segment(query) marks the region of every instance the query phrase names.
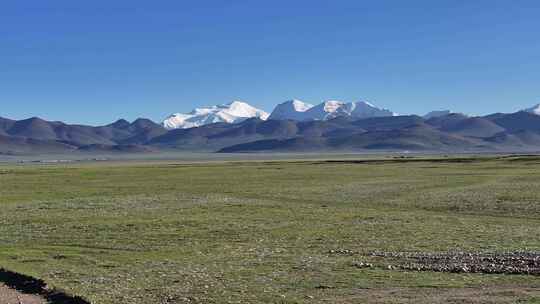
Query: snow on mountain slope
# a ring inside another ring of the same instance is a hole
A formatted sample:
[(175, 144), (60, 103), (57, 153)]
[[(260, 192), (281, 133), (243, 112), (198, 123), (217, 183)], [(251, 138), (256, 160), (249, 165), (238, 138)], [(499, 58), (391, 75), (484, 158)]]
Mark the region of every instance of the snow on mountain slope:
[(383, 109), (379, 108), (368, 102), (360, 102), (352, 103), (351, 112), (351, 116), (357, 118), (383, 117), (390, 116), (397, 116), (397, 114), (387, 109)]
[(379, 108), (367, 102), (345, 102), (334, 100), (326, 101), (318, 105), (314, 106), (299, 100), (293, 99), (280, 104), (276, 106), (271, 115), (244, 102), (238, 101), (223, 105), (202, 108), (198, 108), (187, 114), (180, 113), (174, 114), (164, 120), (163, 125), (166, 129), (182, 129), (202, 126), (208, 124), (221, 122), (230, 123), (237, 123), (247, 119), (256, 117), (261, 119), (286, 120), (306, 121), (317, 120), (326, 120), (342, 116), (356, 118), (364, 118), (388, 116), (395, 116), (396, 114), (388, 110)]
[(312, 108), (314, 106), (299, 100), (293, 99), (277, 105), (270, 115), (269, 119), (274, 120), (288, 120), (286, 119), (301, 121), (305, 119), (305, 112)]
[(187, 114), (179, 113), (171, 115), (167, 119), (163, 121), (163, 126), (167, 129), (183, 129), (202, 126), (208, 124), (221, 122), (230, 123), (237, 123), (250, 118), (258, 118), (265, 120), (268, 118), (269, 114), (246, 103), (241, 101), (234, 101), (227, 104), (202, 108), (198, 108)]
[(326, 101), (309, 109), (306, 113), (306, 120), (326, 120), (334, 118), (340, 116), (350, 116), (351, 110), (350, 111), (351, 105), (341, 101), (333, 100), (329, 100), (331, 101)]
[(368, 118), (372, 117), (395, 116), (396, 114), (388, 110), (379, 108), (367, 102), (352, 102), (348, 103), (334, 100), (330, 100), (313, 107), (305, 112), (304, 120), (326, 120), (342, 116), (356, 118)]
[(530, 108), (523, 110), (523, 111), (531, 113), (538, 115), (540, 115), (540, 104), (538, 104)]

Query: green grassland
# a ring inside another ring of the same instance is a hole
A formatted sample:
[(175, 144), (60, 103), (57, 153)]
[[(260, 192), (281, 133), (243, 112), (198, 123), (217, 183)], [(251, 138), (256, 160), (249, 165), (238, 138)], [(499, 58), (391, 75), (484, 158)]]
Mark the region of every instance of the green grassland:
[[(464, 159), (419, 159), (358, 162), (296, 161), (271, 161), (198, 163), (142, 162), (18, 166), (0, 165), (0, 267), (42, 278), (50, 284), (86, 298), (94, 303), (480, 303), (540, 303), (540, 277), (531, 275), (469, 274), (406, 271), (388, 268), (387, 261), (369, 257), (371, 251), (425, 252), (468, 251), (474, 252), (540, 251), (540, 157), (483, 158)], [(362, 269), (352, 266), (359, 261), (371, 262), (375, 267)], [(352, 251), (357, 254), (331, 254), (335, 249)]]

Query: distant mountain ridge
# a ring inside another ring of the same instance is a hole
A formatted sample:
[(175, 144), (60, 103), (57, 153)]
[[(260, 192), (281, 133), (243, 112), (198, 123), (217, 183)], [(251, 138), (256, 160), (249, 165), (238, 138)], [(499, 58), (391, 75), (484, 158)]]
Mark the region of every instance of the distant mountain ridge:
[(427, 119), (439, 117), (446, 116), (451, 114), (453, 113), (449, 110), (435, 110), (437, 111), (432, 111), (423, 116), (423, 118)]
[(167, 132), (161, 125), (155, 123), (150, 120), (140, 118), (131, 123), (121, 119), (109, 125), (96, 127), (81, 125), (72, 125), (61, 122), (50, 122), (37, 117), (17, 121), (3, 118), (0, 117), (0, 136), (3, 136), (3, 140), (0, 144), (0, 153), (33, 152), (55, 152), (62, 151), (79, 150), (92, 145), (104, 147), (138, 145), (142, 145), (151, 138), (161, 135)]
[[(426, 116), (408, 115), (397, 115), (390, 111), (377, 108), (367, 103), (349, 103), (330, 101), (314, 106), (295, 99), (277, 106), (275, 111), (267, 116), (256, 110), (255, 117), (241, 117), (253, 114), (252, 109), (241, 104), (230, 104), (222, 108), (213, 107), (207, 117), (216, 117), (232, 109), (238, 122), (234, 123), (225, 120), (190, 128), (180, 128), (168, 130), (162, 125), (148, 119), (140, 118), (132, 122), (121, 119), (104, 126), (90, 126), (71, 124), (55, 121), (47, 121), (37, 117), (21, 120), (0, 118), (0, 154), (63, 153), (149, 153), (168, 150), (217, 152), (278, 152), (329, 151), (452, 151), (456, 152), (495, 151), (540, 151), (540, 115), (533, 108), (509, 114), (498, 113), (477, 117), (472, 117), (448, 111), (439, 111)], [(300, 113), (310, 113), (307, 119)], [(297, 115), (295, 119), (285, 118)]]

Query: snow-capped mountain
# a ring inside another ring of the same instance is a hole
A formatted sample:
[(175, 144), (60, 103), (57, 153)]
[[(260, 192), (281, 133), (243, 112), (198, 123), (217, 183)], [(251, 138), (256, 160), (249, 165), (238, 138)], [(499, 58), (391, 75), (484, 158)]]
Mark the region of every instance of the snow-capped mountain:
[(299, 100), (293, 99), (277, 105), (271, 114), (269, 119), (276, 120), (284, 120), (289, 119), (294, 120), (301, 121), (305, 120), (305, 115), (306, 111), (307, 111), (313, 107), (313, 105)]
[(316, 120), (326, 120), (341, 116), (344, 116), (356, 118), (364, 118), (388, 116), (393, 116), (397, 114), (385, 109), (381, 109), (367, 102), (352, 102), (348, 103), (334, 100), (326, 101), (315, 106), (310, 105), (298, 100), (292, 100), (278, 105), (271, 114), (270, 119), (288, 119), (301, 121)]
[(530, 108), (523, 110), (523, 111), (531, 113), (538, 115), (540, 115), (540, 104), (538, 104)]
[(189, 113), (185, 114), (181, 113), (173, 114), (163, 121), (163, 125), (167, 130), (176, 129), (183, 129), (202, 126), (208, 124), (221, 122), (230, 123), (238, 123), (250, 118), (258, 118), (265, 120), (268, 118), (269, 114), (246, 103), (241, 101), (234, 101), (227, 104), (201, 108), (198, 108)]
[(271, 115), (244, 102), (240, 101), (234, 101), (228, 104), (199, 108), (195, 109), (189, 113), (177, 113), (170, 116), (162, 122), (163, 126), (168, 130), (198, 127), (209, 124), (221, 122), (228, 123), (238, 123), (250, 118), (258, 118), (262, 119), (306, 121), (315, 120), (326, 120), (341, 116), (345, 116), (359, 119), (363, 118), (389, 116), (395, 116), (396, 114), (388, 110), (379, 108), (367, 102), (345, 102), (333, 100), (327, 101), (315, 106), (297, 99), (293, 99), (280, 104), (276, 106)]
[(326, 120), (334, 118), (340, 116), (350, 116), (351, 114), (352, 103), (346, 103), (341, 101), (332, 100), (326, 101), (320, 104), (313, 107), (306, 112), (306, 120)]
[(351, 112), (351, 116), (355, 118), (361, 118), (380, 117), (397, 116), (398, 114), (386, 109), (379, 108), (368, 102), (361, 101), (361, 102), (352, 103)]

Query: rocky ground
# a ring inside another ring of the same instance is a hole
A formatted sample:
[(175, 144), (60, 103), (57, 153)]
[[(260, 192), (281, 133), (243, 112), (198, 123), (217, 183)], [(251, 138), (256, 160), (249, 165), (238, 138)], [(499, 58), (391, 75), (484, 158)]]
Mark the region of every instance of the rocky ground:
[(428, 271), (458, 273), (510, 274), (514, 274), (540, 276), (540, 252), (516, 252), (494, 253), (465, 252), (429, 253), (415, 252), (417, 253), (403, 252), (373, 252), (365, 254), (345, 249), (338, 249), (336, 250), (330, 250), (329, 254), (344, 255), (358, 255), (366, 257), (366, 261), (361, 261), (355, 262), (353, 266), (360, 268), (383, 267), (390, 269), (400, 269), (412, 271)]
[(397, 259), (397, 268), (416, 271), (428, 271), (462, 273), (508, 274), (535, 275), (540, 275), (540, 253), (534, 252), (483, 253), (456, 252), (446, 253), (383, 253), (379, 252), (370, 254), (373, 256), (393, 259)]

